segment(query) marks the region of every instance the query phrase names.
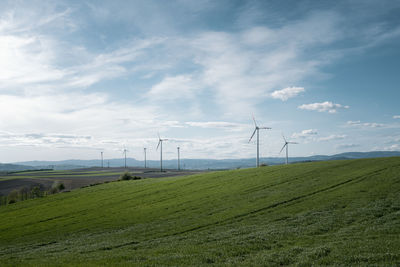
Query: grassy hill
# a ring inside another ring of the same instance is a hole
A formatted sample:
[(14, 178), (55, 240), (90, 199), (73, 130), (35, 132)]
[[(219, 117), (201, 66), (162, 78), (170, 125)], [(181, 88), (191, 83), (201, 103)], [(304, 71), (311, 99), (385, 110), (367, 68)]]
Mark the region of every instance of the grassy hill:
[(133, 265), (251, 265), (291, 265), (308, 266), (312, 264), (325, 265), (400, 265), (400, 158), (389, 158), (335, 161), (297, 164), (211, 173), (182, 177), (115, 182), (89, 187), (0, 207), (0, 265)]

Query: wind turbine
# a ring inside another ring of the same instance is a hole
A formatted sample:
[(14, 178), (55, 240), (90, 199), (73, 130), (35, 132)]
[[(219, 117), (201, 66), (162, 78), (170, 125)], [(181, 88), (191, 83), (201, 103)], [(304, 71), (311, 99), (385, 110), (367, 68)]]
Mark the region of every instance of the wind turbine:
[(178, 157), (178, 170), (180, 170), (180, 147), (177, 147)]
[(103, 168), (103, 151), (101, 151), (101, 168)]
[[(160, 168), (161, 172), (163, 171), (162, 166), (162, 145), (163, 141), (167, 141), (169, 139), (161, 139), (159, 133), (158, 134), (159, 141), (156, 149), (157, 151), (159, 146), (160, 146)], [(161, 143), (161, 147), (160, 145)]]
[(144, 168), (147, 168), (146, 163), (146, 152), (147, 148), (144, 148)]
[(128, 151), (124, 146), (123, 154), (124, 152), (125, 160), (125, 168), (127, 168), (127, 164), (126, 161), (127, 161), (126, 154)]
[(289, 144), (299, 144), (296, 142), (288, 142), (283, 134), (282, 133), (283, 140), (284, 138), (285, 143), (282, 148), (280, 152), (280, 154), (285, 147), (286, 147), (286, 164), (288, 164), (288, 150)]
[(249, 140), (249, 144), (255, 134), (257, 131), (257, 152), (256, 167), (259, 167), (259, 130), (262, 129), (273, 129), (269, 127), (260, 127), (258, 126), (254, 117), (253, 115), (253, 119), (255, 126), (255, 127), (254, 131)]

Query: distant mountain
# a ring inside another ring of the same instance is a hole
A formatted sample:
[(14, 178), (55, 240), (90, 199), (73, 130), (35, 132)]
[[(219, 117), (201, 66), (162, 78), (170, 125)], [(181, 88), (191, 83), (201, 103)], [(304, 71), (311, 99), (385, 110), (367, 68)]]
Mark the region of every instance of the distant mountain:
[(17, 171), (32, 170), (36, 169), (35, 167), (23, 165), (21, 164), (4, 164), (0, 163), (0, 172), (13, 172)]
[[(245, 158), (243, 159), (224, 159), (220, 160), (206, 159), (181, 159), (181, 169), (229, 169), (254, 167), (255, 163), (255, 158)], [(351, 159), (370, 158), (385, 157), (400, 156), (400, 151), (374, 151), (370, 152), (350, 152), (332, 155), (331, 156), (323, 155), (318, 155), (306, 157), (290, 157), (289, 162), (295, 162), (322, 161), (327, 160)], [(62, 170), (88, 167), (101, 166), (101, 160), (65, 160), (63, 161), (31, 161), (14, 163), (20, 165), (24, 165), (24, 167), (17, 167), (15, 168), (50, 169)], [(265, 158), (260, 158), (260, 163), (271, 165), (283, 164), (286, 159), (283, 157), (267, 157)], [(124, 159), (108, 159), (104, 160), (104, 167), (119, 167), (124, 166)], [(131, 158), (127, 158), (127, 165), (133, 167), (143, 167), (145, 162)], [(173, 160), (163, 160), (163, 167), (171, 169), (177, 168), (177, 159)], [(147, 166), (156, 168), (159, 167), (159, 161), (149, 160), (147, 162)], [(14, 165), (12, 164), (2, 164), (5, 165)]]

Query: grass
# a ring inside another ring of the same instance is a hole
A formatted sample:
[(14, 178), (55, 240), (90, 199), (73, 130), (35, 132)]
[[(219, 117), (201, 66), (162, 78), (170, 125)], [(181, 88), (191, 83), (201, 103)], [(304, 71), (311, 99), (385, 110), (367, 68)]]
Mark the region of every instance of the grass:
[(17, 179), (33, 179), (58, 178), (70, 178), (91, 177), (114, 176), (119, 176), (123, 172), (119, 171), (115, 172), (109, 171), (87, 171), (83, 172), (65, 171), (38, 171), (36, 172), (32, 172), (16, 173), (5, 175), (0, 175), (0, 181), (10, 180)]
[(269, 266), (292, 265), (302, 266), (319, 265), (370, 265), (395, 266), (400, 264), (400, 158), (382, 158), (297, 164), (211, 173), (182, 177), (113, 182), (0, 207), (0, 265), (113, 265), (164, 265), (265, 265)]

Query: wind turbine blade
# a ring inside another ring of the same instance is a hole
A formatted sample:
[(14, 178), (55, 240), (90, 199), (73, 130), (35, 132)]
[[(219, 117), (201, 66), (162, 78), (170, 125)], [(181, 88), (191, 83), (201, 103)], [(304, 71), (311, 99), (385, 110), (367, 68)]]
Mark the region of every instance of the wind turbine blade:
[(286, 142), (280, 151), (279, 154), (281, 153), (287, 144)]
[(248, 142), (250, 142), (255, 134), (257, 129), (255, 129)]
[(257, 125), (254, 115), (252, 115), (253, 120), (255, 125), (256, 128), (257, 126)]
[(287, 142), (290, 144), (298, 144), (300, 143), (294, 142)]
[(161, 139), (158, 131), (157, 133), (159, 140)]
[(282, 132), (282, 136), (286, 144), (287, 143), (288, 143), (283, 133)]
[(259, 129), (271, 129), (273, 128), (267, 127), (259, 127)]
[(162, 141), (161, 139), (160, 139), (157, 146), (156, 150), (158, 150), (158, 148), (160, 144)]

